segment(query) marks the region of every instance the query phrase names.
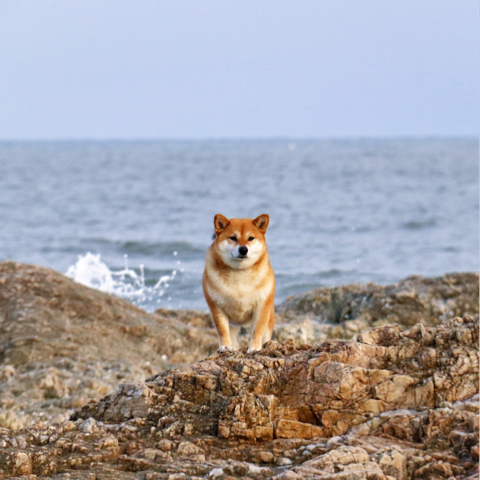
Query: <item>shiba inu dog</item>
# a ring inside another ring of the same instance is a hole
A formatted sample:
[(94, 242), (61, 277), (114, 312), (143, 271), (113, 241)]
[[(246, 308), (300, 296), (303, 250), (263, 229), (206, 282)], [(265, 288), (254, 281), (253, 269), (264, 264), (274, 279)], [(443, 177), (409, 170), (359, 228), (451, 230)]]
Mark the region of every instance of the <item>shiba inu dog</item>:
[(274, 309), (275, 277), (270, 262), (265, 238), (265, 234), (269, 223), (269, 215), (263, 214), (254, 219), (229, 219), (218, 213), (214, 218), (215, 238), (206, 255), (206, 264), (203, 277), (203, 286), (204, 294), (219, 336), (219, 353), (238, 349), (237, 335), (241, 326), (253, 325), (248, 349), (249, 353), (260, 350), (263, 344), (271, 339), (274, 323)]

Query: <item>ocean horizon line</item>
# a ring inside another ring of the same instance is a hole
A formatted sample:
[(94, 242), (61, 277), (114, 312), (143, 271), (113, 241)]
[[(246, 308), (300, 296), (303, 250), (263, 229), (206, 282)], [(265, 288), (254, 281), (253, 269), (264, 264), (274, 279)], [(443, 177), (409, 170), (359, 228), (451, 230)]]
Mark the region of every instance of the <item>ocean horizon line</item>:
[(0, 138), (0, 144), (27, 143), (141, 143), (201, 143), (210, 142), (214, 143), (271, 142), (314, 142), (359, 141), (404, 141), (447, 140), (474, 140), (479, 141), (479, 135), (468, 135), (433, 134), (429, 135), (383, 135), (375, 136), (371, 135), (359, 136), (338, 136), (312, 137), (280, 136), (250, 137), (246, 136), (232, 137), (227, 136), (223, 137), (138, 137), (88, 137), (26, 138)]

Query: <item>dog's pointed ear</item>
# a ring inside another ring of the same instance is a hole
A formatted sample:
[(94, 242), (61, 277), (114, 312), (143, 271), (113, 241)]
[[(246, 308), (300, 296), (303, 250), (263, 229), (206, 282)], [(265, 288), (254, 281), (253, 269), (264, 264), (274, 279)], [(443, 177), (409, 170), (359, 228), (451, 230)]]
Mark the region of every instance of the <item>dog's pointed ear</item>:
[(269, 215), (267, 214), (262, 214), (253, 220), (253, 223), (256, 228), (263, 234), (265, 234), (269, 223)]
[(220, 214), (216, 214), (214, 218), (214, 225), (215, 233), (218, 234), (220, 233), (227, 228), (230, 223), (230, 221), (224, 216)]

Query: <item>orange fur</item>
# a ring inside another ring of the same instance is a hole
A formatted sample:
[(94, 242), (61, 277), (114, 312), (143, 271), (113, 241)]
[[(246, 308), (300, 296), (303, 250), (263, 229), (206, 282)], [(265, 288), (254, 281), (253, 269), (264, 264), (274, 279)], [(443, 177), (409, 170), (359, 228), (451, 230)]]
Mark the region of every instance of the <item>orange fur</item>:
[(263, 344), (271, 339), (274, 322), (274, 309), (275, 277), (269, 259), (265, 236), (269, 221), (268, 215), (264, 214), (254, 219), (229, 219), (217, 213), (214, 220), (215, 232), (215, 240), (207, 252), (205, 269), (203, 277), (203, 288), (206, 300), (219, 336), (219, 351), (228, 351), (238, 348), (236, 336), (241, 326), (252, 325), (252, 332), (248, 352), (260, 350)]

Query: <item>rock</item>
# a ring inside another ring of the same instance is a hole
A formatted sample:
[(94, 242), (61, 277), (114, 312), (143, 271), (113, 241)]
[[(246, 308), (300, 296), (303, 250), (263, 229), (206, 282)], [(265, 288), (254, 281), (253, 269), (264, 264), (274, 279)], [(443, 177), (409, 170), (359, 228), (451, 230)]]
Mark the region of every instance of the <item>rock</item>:
[(22, 452), (17, 452), (16, 454), (12, 455), (13, 465), (12, 471), (13, 475), (21, 476), (24, 475), (28, 475), (32, 473), (32, 467), (31, 462), (29, 457), (26, 453)]
[(263, 452), (259, 452), (257, 456), (259, 463), (261, 462), (264, 463), (270, 463), (274, 460), (274, 456), (273, 453), (266, 451), (261, 451)]
[[(332, 340), (306, 348), (288, 343), (271, 342), (254, 357), (241, 351), (227, 355), (215, 355), (188, 368), (163, 372), (142, 383), (121, 385), (114, 394), (87, 405), (73, 416), (79, 423), (75, 435), (86, 435), (86, 422), (95, 417), (100, 437), (107, 424), (116, 425), (115, 434), (119, 444), (101, 458), (115, 458), (131, 470), (161, 469), (167, 460), (174, 475), (207, 476), (215, 469), (226, 478), (263, 478), (267, 475), (280, 478), (314, 478), (324, 474), (333, 479), (358, 478), (400, 479), (454, 476), (459, 479), (473, 468), (465, 459), (475, 460), (475, 447), (478, 443), (478, 410), (473, 407), (478, 399), (478, 318), (465, 317), (452, 319), (436, 327), (414, 327), (404, 331), (383, 326), (361, 335), (358, 342)], [(273, 465), (267, 471), (252, 472), (245, 462)], [(90, 439), (83, 437), (82, 442), (75, 440), (73, 444), (84, 445), (88, 456)], [(128, 457), (115, 457), (125, 447)], [(472, 342), (458, 345), (459, 336)], [(194, 432), (184, 430), (185, 425), (194, 426)], [(58, 439), (67, 438), (73, 433), (65, 432)], [(277, 469), (290, 468), (288, 474)]]
[(0, 359), (0, 426), (15, 428), (65, 421), (73, 410), (114, 390), (121, 381), (138, 381), (165, 368), (189, 364), (215, 351), (218, 345), (214, 329), (205, 329), (202, 324), (194, 327), (193, 314), (187, 313), (191, 326), (178, 313), (175, 317), (150, 314), (121, 299), (84, 286), (50, 269), (4, 261), (0, 266)]
[[(150, 315), (110, 296), (80, 286), (49, 270), (6, 262), (0, 265), (0, 286), (0, 353), (6, 357), (0, 380), (0, 480), (26, 478), (131, 480), (266, 479), (338, 480), (365, 479), (375, 480), (478, 479), (478, 338), (478, 315), (434, 320), (432, 310), (415, 326), (362, 318), (367, 330), (355, 323), (336, 325), (352, 333), (352, 340), (329, 339), (309, 345), (290, 340), (269, 342), (256, 354), (247, 354), (245, 350), (205, 358), (210, 340), (213, 353), (217, 345), (206, 318), (194, 312)], [(442, 304), (435, 295), (466, 305), (471, 277), (466, 276), (463, 294), (458, 276), (444, 276), (441, 280), (409, 279), (396, 294), (399, 307), (398, 319), (420, 301)], [(398, 296), (408, 286), (421, 293)], [(163, 354), (179, 363), (176, 368), (162, 360)]]
[(470, 453), (473, 460), (477, 462), (479, 461), (479, 445), (475, 445), (471, 447)]
[(224, 472), (222, 468), (214, 468), (209, 472), (208, 477), (214, 479), (218, 479), (223, 477), (224, 473)]
[(160, 308), (155, 311), (155, 313), (163, 318), (173, 319), (183, 323), (189, 326), (198, 327), (206, 329), (210, 328), (210, 330), (214, 328), (213, 322), (209, 313), (203, 311), (195, 310), (174, 310), (170, 309)]
[(169, 452), (174, 449), (175, 443), (167, 439), (163, 439), (163, 438), (157, 443), (157, 447), (163, 451), (165, 452)]
[(289, 297), (276, 308), (277, 318), (274, 338), (280, 341), (284, 341), (289, 338), (294, 338), (297, 343), (311, 344), (333, 338), (351, 338), (369, 327), (395, 323), (402, 327), (410, 327), (417, 323), (429, 326), (437, 325), (449, 318), (467, 315), (473, 316), (479, 313), (479, 276), (475, 273), (456, 273), (434, 278), (412, 276), (394, 285), (382, 286), (373, 284), (318, 288), (305, 293)]
[(392, 477), (398, 480), (405, 480), (407, 477), (407, 459), (405, 454), (398, 450), (394, 449), (390, 452), (386, 451), (379, 455), (377, 461), (383, 473)]
[(201, 453), (202, 451), (201, 449), (191, 442), (183, 442), (179, 444), (177, 451), (178, 455), (182, 456), (186, 456), (195, 455)]
[(8, 380), (18, 374), (18, 373), (15, 368), (11, 365), (2, 365), (4, 366), (0, 366), (0, 381), (3, 381)]
[(98, 429), (97, 423), (94, 418), (89, 418), (84, 421), (78, 426), (78, 430), (82, 431), (82, 432), (91, 434), (100, 432), (99, 431), (99, 427)]

